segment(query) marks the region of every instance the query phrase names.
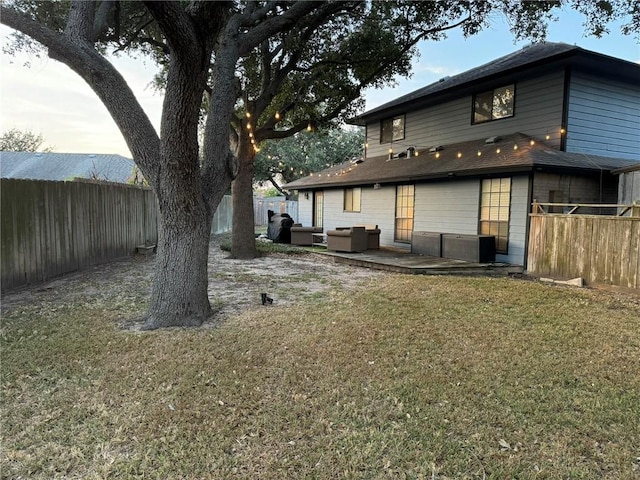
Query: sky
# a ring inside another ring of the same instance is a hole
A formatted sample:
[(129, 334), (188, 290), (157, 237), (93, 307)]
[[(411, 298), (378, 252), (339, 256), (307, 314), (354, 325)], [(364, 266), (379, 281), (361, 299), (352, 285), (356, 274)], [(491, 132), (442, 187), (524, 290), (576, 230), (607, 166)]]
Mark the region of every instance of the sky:
[[(0, 61), (0, 131), (4, 132), (12, 128), (31, 131), (44, 137), (42, 148), (51, 146), (55, 153), (112, 153), (132, 157), (123, 138), (108, 112), (90, 88), (68, 67), (48, 58), (12, 57), (2, 53)], [(458, 30), (450, 32), (447, 39), (437, 42), (423, 42), (420, 46), (420, 56), (413, 61), (413, 75), (407, 79), (399, 78), (395, 85), (378, 90), (368, 90), (365, 95), (366, 111), (445, 77), (457, 74), (523, 48), (529, 41), (515, 42), (505, 21), (497, 19), (490, 28), (471, 38), (465, 40)], [(551, 24), (547, 41), (567, 43), (600, 53), (630, 61), (640, 63), (640, 46), (632, 36), (625, 36), (619, 33), (619, 25), (611, 25), (611, 33), (602, 38), (585, 37), (581, 17), (573, 11), (560, 12), (558, 22)], [(154, 63), (122, 57), (112, 60), (128, 82), (158, 132), (163, 97), (149, 86), (156, 70)], [(0, 37), (4, 43), (11, 30), (1, 26)], [(28, 60), (30, 67), (23, 66)]]

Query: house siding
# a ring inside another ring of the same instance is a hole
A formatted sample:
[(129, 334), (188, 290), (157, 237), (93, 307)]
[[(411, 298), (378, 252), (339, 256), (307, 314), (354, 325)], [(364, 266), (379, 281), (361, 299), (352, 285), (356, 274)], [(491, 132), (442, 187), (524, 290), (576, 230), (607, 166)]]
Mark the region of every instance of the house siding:
[(473, 97), (469, 96), (417, 111), (405, 113), (405, 139), (391, 143), (380, 144), (380, 122), (373, 122), (367, 126), (367, 141), (368, 145), (367, 156), (387, 155), (390, 145), (396, 153), (414, 145), (421, 151), (435, 145), (445, 145), (503, 134), (522, 132), (543, 140), (549, 135), (548, 144), (556, 148), (560, 148), (560, 129), (562, 125), (562, 112), (564, 85), (564, 72), (559, 70), (533, 79), (527, 79), (516, 83), (515, 113), (514, 117), (475, 125), (471, 124)]
[[(443, 233), (478, 234), (479, 228), (479, 209), (481, 180), (461, 181), (423, 184), (416, 187), (416, 211), (414, 223), (414, 231), (425, 231)], [(525, 250), (529, 203), (529, 182), (527, 176), (512, 177), (508, 254), (497, 254), (496, 261), (523, 265), (525, 260)]]
[[(444, 233), (478, 234), (480, 193), (481, 179), (423, 183), (415, 185), (414, 231), (424, 231)], [(344, 212), (343, 207), (344, 189), (332, 189), (324, 191), (324, 231), (357, 224), (377, 224), (381, 231), (380, 240), (381, 245), (399, 247), (409, 249), (411, 244), (394, 242), (396, 186), (377, 189), (369, 188), (362, 188), (361, 212)], [(526, 236), (530, 200), (529, 185), (529, 176), (512, 176), (508, 254), (497, 254), (496, 261), (523, 265), (525, 260)], [(299, 213), (303, 225), (311, 225), (311, 197), (307, 201), (301, 191)]]
[(526, 245), (528, 222), (528, 214), (530, 210), (529, 176), (512, 176), (510, 211), (508, 248), (508, 254), (496, 254), (496, 261), (520, 265), (524, 265), (526, 257)]
[(574, 72), (571, 77), (567, 118), (566, 152), (581, 153), (629, 159), (640, 159), (640, 136), (638, 132), (640, 128), (640, 89), (624, 83), (601, 80), (582, 72)]
[(409, 247), (405, 244), (398, 244), (394, 242), (395, 209), (395, 187), (384, 187), (379, 189), (367, 188), (361, 188), (361, 212), (344, 212), (343, 205), (344, 189), (325, 190), (324, 200), (325, 204), (324, 231), (332, 230), (337, 227), (350, 226), (357, 224), (377, 224), (381, 231), (380, 238), (380, 243), (384, 245), (391, 245)]
[(301, 191), (299, 195), (298, 202), (298, 217), (297, 222), (305, 226), (313, 226), (313, 192), (309, 191), (309, 197), (307, 200), (304, 196), (304, 191)]
[(480, 180), (475, 180), (423, 184), (416, 186), (414, 231), (423, 231), (443, 233), (478, 234), (478, 224), (480, 193)]

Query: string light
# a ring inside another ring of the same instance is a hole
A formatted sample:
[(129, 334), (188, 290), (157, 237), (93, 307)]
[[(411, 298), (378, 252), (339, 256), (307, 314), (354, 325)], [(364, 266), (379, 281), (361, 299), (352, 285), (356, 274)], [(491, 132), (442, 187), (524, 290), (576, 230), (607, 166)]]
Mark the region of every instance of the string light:
[(275, 120), (279, 121), (281, 117), (279, 112), (277, 111), (276, 110), (275, 116)]
[(566, 133), (566, 129), (565, 128), (561, 128), (560, 131), (561, 134), (565, 134)]
[(437, 160), (440, 156), (440, 153), (438, 152), (435, 153), (435, 157)]
[(477, 152), (477, 156), (479, 157), (483, 154), (482, 153), (479, 149)]
[(531, 139), (530, 141), (530, 145), (533, 146), (535, 145), (535, 140)]
[(458, 152), (457, 154), (457, 158), (462, 158), (462, 152)]
[(307, 127), (307, 131), (310, 132), (312, 131), (312, 127), (311, 122), (309, 122)]
[(251, 118), (251, 114), (248, 110), (246, 113), (246, 116), (247, 118)]
[(547, 134), (545, 137), (546, 140), (550, 140), (550, 135)]
[(513, 150), (517, 150), (518, 149), (518, 145), (516, 144), (514, 144), (513, 149)]
[(497, 148), (496, 151), (497, 154), (501, 153), (501, 149), (499, 148)]
[(247, 122), (247, 129), (250, 130), (252, 129), (251, 123)]

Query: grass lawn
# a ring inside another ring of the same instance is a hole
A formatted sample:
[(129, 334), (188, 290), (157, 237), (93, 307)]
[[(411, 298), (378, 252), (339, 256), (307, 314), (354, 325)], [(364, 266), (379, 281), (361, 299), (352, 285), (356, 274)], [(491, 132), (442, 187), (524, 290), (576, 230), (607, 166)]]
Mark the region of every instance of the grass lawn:
[(511, 279), (387, 275), (357, 293), (338, 290), (294, 307), (258, 307), (215, 328), (137, 332), (119, 329), (118, 319), (141, 308), (123, 303), (39, 304), (17, 308), (5, 314), (2, 323), (2, 478), (125, 478), (170, 479), (235, 478), (268, 479), (298, 478), (551, 479), (640, 479), (640, 303), (637, 298)]

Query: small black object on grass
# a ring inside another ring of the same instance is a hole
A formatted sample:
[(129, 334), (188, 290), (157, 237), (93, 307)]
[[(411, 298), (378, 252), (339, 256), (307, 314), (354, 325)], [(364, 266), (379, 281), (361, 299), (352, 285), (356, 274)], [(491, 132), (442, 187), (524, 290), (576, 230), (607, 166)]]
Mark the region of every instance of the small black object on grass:
[(261, 297), (262, 303), (263, 305), (267, 304), (271, 304), (273, 303), (273, 299), (269, 297), (267, 293), (261, 293)]

